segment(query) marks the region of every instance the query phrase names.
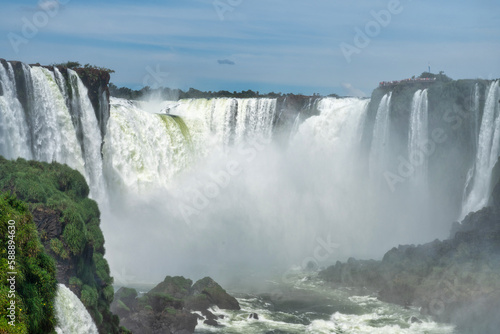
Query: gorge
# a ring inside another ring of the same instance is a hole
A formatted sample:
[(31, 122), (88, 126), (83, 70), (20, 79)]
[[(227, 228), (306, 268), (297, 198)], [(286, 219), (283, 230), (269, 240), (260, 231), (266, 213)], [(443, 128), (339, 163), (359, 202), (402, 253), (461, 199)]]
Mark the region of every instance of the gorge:
[[(441, 80), (377, 87), (369, 99), (287, 95), (275, 98), (225, 98), (160, 101), (132, 101), (110, 97), (107, 89), (109, 74), (80, 69), (35, 66), (0, 60), (0, 154), (9, 160), (22, 159), (64, 164), (81, 173), (88, 184), (90, 197), (98, 203), (102, 221), (100, 226), (106, 239), (106, 257), (117, 285), (160, 282), (167, 275), (184, 275), (197, 279), (209, 275), (217, 281), (233, 287), (252, 285), (271, 277), (280, 277), (291, 268), (318, 269), (352, 257), (381, 259), (386, 251), (399, 244), (419, 244), (448, 237), (453, 223), (491, 204), (499, 173), (494, 168), (500, 154), (500, 89), (498, 80)], [(100, 298), (105, 299), (105, 292), (99, 290)]]

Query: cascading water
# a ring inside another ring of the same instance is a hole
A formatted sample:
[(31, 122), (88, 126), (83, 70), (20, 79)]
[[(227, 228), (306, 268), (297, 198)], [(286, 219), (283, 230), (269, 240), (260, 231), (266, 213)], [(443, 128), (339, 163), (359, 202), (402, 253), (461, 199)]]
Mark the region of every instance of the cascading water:
[(111, 114), (108, 124), (107, 134), (104, 141), (103, 151), (104, 157), (104, 173), (110, 189), (116, 191), (140, 192), (154, 187), (167, 188), (175, 175), (189, 166), (192, 158), (191, 154), (192, 146), (190, 131), (180, 120), (168, 115), (152, 114), (145, 112), (124, 100), (111, 99)]
[(427, 89), (416, 91), (413, 97), (410, 117), (410, 121), (408, 143), (408, 154), (410, 161), (415, 161), (414, 172), (411, 178), (412, 185), (415, 187), (421, 187), (425, 188), (427, 184), (428, 164), (427, 157), (422, 150), (429, 138), (428, 131), (428, 108)]
[(96, 326), (87, 310), (78, 297), (68, 288), (62, 284), (58, 284), (58, 286), (54, 305), (55, 307), (55, 312), (57, 323), (55, 330), (57, 334), (97, 334), (99, 333)]
[(0, 66), (0, 77), (3, 93), (0, 100), (0, 154), (10, 159), (14, 159), (19, 157), (49, 162), (55, 161), (66, 164), (82, 173), (86, 178), (91, 190), (91, 197), (97, 199), (103, 205), (106, 200), (106, 188), (104, 183), (101, 153), (101, 144), (102, 140), (97, 120), (93, 108), (87, 95), (87, 90), (75, 71), (68, 70), (69, 84), (57, 68), (52, 71), (42, 67), (31, 67), (23, 63), (21, 68), (24, 79), (24, 94), (26, 101), (26, 106), (22, 105), (18, 98), (19, 94), (15, 81), (14, 72), (11, 64), (7, 62), (8, 71), (4, 66)]
[[(481, 126), (480, 121), (480, 92), (479, 85), (476, 83), (474, 86), (474, 90), (472, 99), (471, 112), (473, 116), (474, 122), (471, 124), (474, 141), (474, 147), (477, 153), (479, 145), (479, 131)], [(464, 186), (462, 202), (462, 206), (465, 204), (467, 197), (470, 193), (474, 176), (475, 168), (475, 164), (472, 164), (471, 168), (467, 171), (465, 186)], [(461, 211), (460, 218), (461, 219), (463, 218), (463, 214)]]
[(92, 197), (101, 201), (106, 199), (103, 175), (102, 159), (101, 154), (101, 145), (102, 139), (97, 119), (91, 103), (88, 97), (88, 91), (76, 73), (72, 70), (68, 69), (68, 76), (72, 91), (71, 103), (73, 112), (77, 114), (77, 118), (81, 125), (83, 158), (85, 162), (86, 175), (88, 176)]
[(462, 206), (461, 219), (471, 212), (477, 211), (487, 205), (491, 191), (491, 182), (492, 172), (500, 154), (500, 107), (498, 102), (500, 94), (498, 79), (490, 84), (486, 98), (479, 135), (477, 151), (474, 167), (474, 171), (472, 179), (472, 186), (465, 198)]
[(33, 139), (33, 145), (34, 159), (49, 162), (56, 161), (67, 164), (73, 168), (78, 170), (85, 175), (85, 169), (80, 146), (78, 142), (71, 118), (69, 110), (53, 76), (53, 73), (44, 68), (34, 66), (31, 70), (31, 76), (33, 84), (33, 98), (32, 107), (29, 111), (29, 117), (31, 121), (31, 131)]
[(8, 62), (8, 72), (0, 63), (0, 82), (3, 93), (0, 97), (0, 153), (9, 159), (20, 157), (28, 159), (32, 159), (32, 153), (31, 148), (30, 137), (25, 134), (29, 133), (28, 124), (21, 104), (18, 99), (17, 94), (16, 87), (12, 65)]
[(215, 99), (200, 99), (182, 100), (170, 109), (170, 113), (181, 116), (189, 127), (193, 136), (193, 140), (199, 148), (205, 146), (204, 150), (205, 154), (216, 147), (222, 147), (226, 148), (231, 144), (240, 144), (249, 139), (253, 139), (256, 137), (270, 137), (272, 133), (272, 127), (276, 111), (276, 100), (260, 98), (242, 99), (219, 98)]
[(390, 111), (392, 92), (390, 92), (383, 96), (378, 107), (374, 125), (372, 142), (369, 157), (369, 170), (371, 179), (375, 181), (382, 178), (383, 173), (386, 169), (387, 154), (390, 136)]

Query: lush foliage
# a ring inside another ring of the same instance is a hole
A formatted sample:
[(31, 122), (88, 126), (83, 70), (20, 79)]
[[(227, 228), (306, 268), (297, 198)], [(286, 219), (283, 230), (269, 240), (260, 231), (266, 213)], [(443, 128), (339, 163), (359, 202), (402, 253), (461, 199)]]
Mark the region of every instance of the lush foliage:
[[(45, 251), (40, 241), (35, 224), (26, 204), (7, 193), (0, 193), (0, 303), (0, 333), (47, 333), (53, 330), (55, 322), (53, 303), (57, 287), (55, 275), (56, 269), (54, 260)], [(15, 275), (16, 295), (15, 327), (10, 326), (6, 317), (7, 309), (11, 299), (8, 299), (9, 285), (7, 278), (11, 276), (6, 273), (14, 271), (18, 273)], [(8, 220), (15, 220), (15, 268), (9, 267), (7, 255), (8, 240)]]
[[(113, 298), (112, 280), (107, 262), (104, 258), (104, 239), (100, 226), (100, 212), (96, 202), (88, 198), (89, 188), (83, 176), (78, 172), (65, 165), (24, 160), (10, 161), (0, 157), (0, 190), (15, 194), (18, 198), (27, 202), (28, 208), (33, 214), (36, 220), (37, 215), (42, 215), (51, 225), (50, 230), (61, 230), (59, 234), (48, 237), (47, 231), (43, 230), (41, 235), (46, 251), (60, 263), (67, 267), (71, 276), (66, 283), (73, 287), (75, 291), (80, 292), (80, 298), (93, 317), (101, 332), (110, 333), (118, 333), (117, 318), (113, 316), (109, 310), (109, 304)], [(45, 256), (44, 260), (49, 261), (50, 257)]]

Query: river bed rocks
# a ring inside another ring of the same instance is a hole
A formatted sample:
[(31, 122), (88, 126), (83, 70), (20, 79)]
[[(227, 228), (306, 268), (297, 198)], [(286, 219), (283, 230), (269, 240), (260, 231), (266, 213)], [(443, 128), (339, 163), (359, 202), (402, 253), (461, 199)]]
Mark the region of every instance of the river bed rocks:
[(131, 331), (136, 334), (162, 333), (181, 334), (193, 333), (199, 319), (204, 320), (204, 323), (213, 326), (219, 326), (218, 319), (209, 309), (215, 306), (221, 309), (236, 310), (240, 309), (238, 301), (227, 293), (222, 287), (209, 277), (205, 277), (193, 284), (192, 280), (179, 276), (175, 277), (167, 276), (164, 280), (151, 290), (140, 297), (135, 289), (123, 287), (116, 292), (114, 300), (110, 309), (120, 317), (121, 324)]

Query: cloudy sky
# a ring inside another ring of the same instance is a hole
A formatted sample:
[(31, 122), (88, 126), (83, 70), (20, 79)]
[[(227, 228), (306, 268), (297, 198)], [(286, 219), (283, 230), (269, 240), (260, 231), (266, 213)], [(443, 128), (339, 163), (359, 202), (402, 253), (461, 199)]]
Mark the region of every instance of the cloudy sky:
[(253, 90), (313, 94), (369, 95), (379, 81), (402, 79), (426, 71), (429, 63), (433, 72), (443, 71), (453, 78), (500, 78), (500, 2), (496, 0), (463, 1), (397, 0), (146, 0), (139, 1), (55, 0), (30, 1), (24, 0), (2, 0), (0, 15), (0, 58), (34, 63), (49, 64), (72, 60), (115, 69), (112, 80), (116, 85), (137, 88), (144, 86), (194, 87), (203, 90)]

